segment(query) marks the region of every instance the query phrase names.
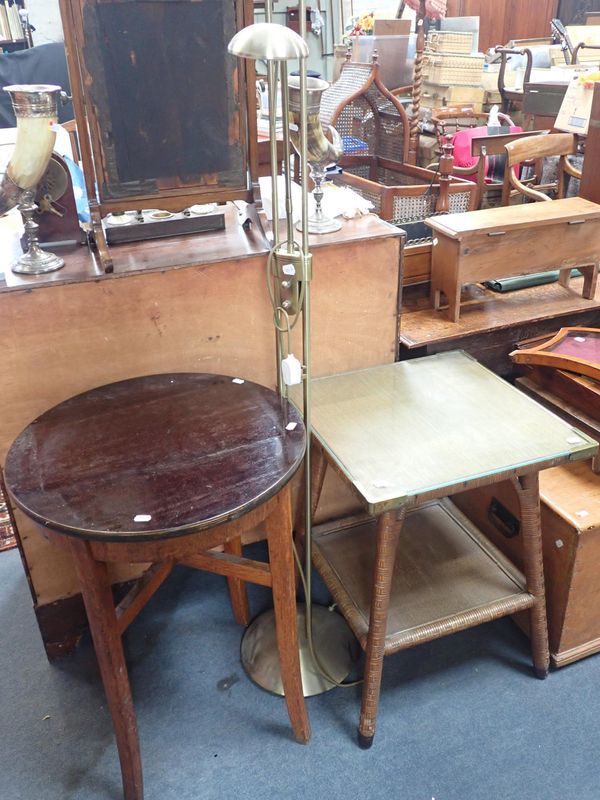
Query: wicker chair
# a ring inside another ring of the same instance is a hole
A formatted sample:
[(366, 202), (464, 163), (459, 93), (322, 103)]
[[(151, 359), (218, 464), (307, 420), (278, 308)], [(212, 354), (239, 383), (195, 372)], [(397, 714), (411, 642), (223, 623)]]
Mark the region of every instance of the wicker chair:
[(401, 102), (381, 83), (377, 58), (370, 64), (345, 61), (339, 78), (323, 95), (321, 106), (321, 120), (324, 125), (333, 125), (340, 133), (346, 151), (338, 163), (343, 171), (335, 180), (354, 189), (373, 203), (375, 211), (385, 220), (405, 228), (412, 223), (422, 224), (423, 220), (437, 211), (448, 210), (454, 212), (471, 210), (474, 206), (476, 188), (473, 183), (459, 178), (446, 182), (440, 180), (437, 172), (406, 164), (410, 141), (410, 125), (408, 116)]

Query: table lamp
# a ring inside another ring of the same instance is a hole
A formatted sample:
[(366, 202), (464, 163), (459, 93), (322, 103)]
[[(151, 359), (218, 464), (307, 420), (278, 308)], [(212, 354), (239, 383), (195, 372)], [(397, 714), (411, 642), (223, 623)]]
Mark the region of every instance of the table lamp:
[[(267, 0), (265, 7), (266, 22), (250, 25), (238, 32), (229, 43), (229, 52), (237, 56), (267, 62), (273, 222), (273, 246), (268, 257), (268, 290), (274, 310), (279, 388), (282, 397), (287, 396), (287, 385), (303, 383), (303, 414), (307, 441), (304, 465), (304, 513), (305, 547), (304, 584), (306, 605), (297, 607), (302, 677), (305, 696), (315, 695), (332, 688), (345, 678), (350, 670), (353, 637), (341, 615), (311, 603), (311, 570), (312, 566), (310, 477), (311, 401), (310, 283), (312, 275), (312, 257), (309, 250), (308, 179), (308, 140), (307, 109), (308, 83), (307, 69), (308, 47), (303, 37), (306, 29), (306, 6), (304, 0), (299, 7), (301, 36), (284, 26), (272, 22), (272, 1)], [(276, 694), (283, 694), (276, 643), (274, 613), (269, 610), (254, 620), (244, 634), (241, 650), (242, 663), (250, 678), (260, 686)], [(290, 164), (290, 137), (292, 132), (297, 141), (301, 164), (302, 213), (301, 243), (294, 241)], [(282, 240), (279, 228), (278, 170), (276, 124), (278, 83), (281, 87), (282, 101), (286, 235)], [(288, 63), (291, 59), (300, 61), (294, 114), (290, 125), (290, 89), (288, 81)], [(302, 320), (302, 364), (290, 351), (291, 330)]]

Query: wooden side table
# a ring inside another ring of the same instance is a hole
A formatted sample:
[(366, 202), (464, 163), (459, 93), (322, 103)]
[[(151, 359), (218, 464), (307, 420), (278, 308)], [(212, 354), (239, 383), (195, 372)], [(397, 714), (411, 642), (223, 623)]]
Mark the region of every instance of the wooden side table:
[[(327, 466), (332, 467), (360, 499), (369, 517), (358, 523), (352, 521), (314, 536), (314, 562), (367, 655), (359, 729), (359, 745), (369, 748), (375, 733), (384, 655), (529, 608), (533, 661), (538, 677), (546, 677), (549, 661), (541, 541), (538, 476), (539, 471), (572, 460), (592, 457), (598, 443), (566, 424), (459, 350), (434, 356), (314, 380), (312, 410), (315, 450), (313, 461), (313, 505), (316, 509)], [(518, 494), (521, 510), (525, 575), (521, 574), (458, 510), (446, 496), (510, 478)]]
[(431, 298), (436, 311), (442, 305), (442, 292), (448, 301), (448, 317), (457, 323), (460, 315), (461, 287), (466, 284), (557, 269), (561, 270), (560, 284), (568, 287), (571, 269), (577, 266), (585, 276), (582, 295), (591, 300), (595, 294), (598, 265), (600, 261), (600, 206), (582, 198), (576, 197), (553, 201), (495, 208), (430, 218), (425, 221), (433, 229), (435, 238), (432, 257)]
[[(69, 399), (35, 419), (15, 440), (6, 458), (5, 481), (10, 497), (29, 517), (45, 528), (48, 538), (71, 552), (79, 578), (102, 678), (114, 725), (122, 772), (125, 800), (143, 800), (142, 772), (136, 721), (120, 636), (177, 563), (225, 575), (229, 583), (237, 620), (248, 622), (245, 580), (272, 587), (283, 682), (288, 710), (295, 737), (300, 742), (308, 741), (310, 730), (302, 690), (298, 656), (291, 509), (289, 482), (303, 461), (306, 434), (298, 412), (274, 392), (256, 384), (222, 376), (190, 373), (174, 373), (132, 379), (104, 386)], [(109, 562), (153, 563), (145, 579), (115, 610), (108, 573)], [(271, 558), (268, 564), (242, 558), (240, 534), (263, 524)]]

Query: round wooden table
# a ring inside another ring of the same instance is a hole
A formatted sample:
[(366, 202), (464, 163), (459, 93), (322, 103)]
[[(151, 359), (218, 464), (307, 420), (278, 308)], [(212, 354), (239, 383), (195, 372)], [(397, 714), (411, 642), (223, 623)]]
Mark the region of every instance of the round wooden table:
[[(15, 440), (6, 458), (5, 479), (9, 497), (22, 511), (46, 529), (48, 537), (71, 552), (75, 562), (105, 691), (114, 723), (126, 800), (143, 800), (143, 786), (137, 727), (120, 635), (178, 562), (227, 576), (236, 620), (247, 623), (249, 616), (244, 581), (249, 581), (272, 587), (283, 680), (289, 716), (297, 741), (308, 742), (310, 731), (302, 690), (298, 654), (290, 492), (289, 482), (303, 461), (306, 431), (296, 410), (276, 393), (257, 384), (217, 375), (177, 373), (135, 378), (94, 389), (63, 402), (33, 421)], [(145, 576), (115, 610), (108, 572), (108, 562), (152, 563)], [(269, 545), (269, 564), (242, 558), (241, 534), (260, 526)]]

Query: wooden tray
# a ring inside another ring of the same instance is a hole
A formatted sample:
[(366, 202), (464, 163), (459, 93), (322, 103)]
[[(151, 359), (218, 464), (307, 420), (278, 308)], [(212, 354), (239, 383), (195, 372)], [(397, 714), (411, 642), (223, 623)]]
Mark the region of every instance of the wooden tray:
[(560, 329), (556, 335), (546, 342), (528, 349), (517, 349), (510, 354), (515, 363), (551, 367), (568, 371), (595, 379), (600, 381), (600, 329), (585, 327), (566, 327)]

